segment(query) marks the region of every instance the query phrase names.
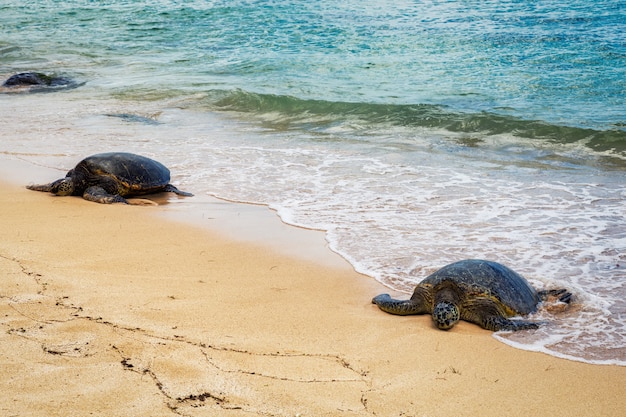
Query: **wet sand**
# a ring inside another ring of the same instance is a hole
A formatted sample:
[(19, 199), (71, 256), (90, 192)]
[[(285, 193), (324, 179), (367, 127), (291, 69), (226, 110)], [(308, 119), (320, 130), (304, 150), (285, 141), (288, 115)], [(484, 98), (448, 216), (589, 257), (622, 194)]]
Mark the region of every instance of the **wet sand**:
[(2, 226), (0, 230), (0, 370), (0, 415), (7, 416), (298, 416), (616, 416), (626, 414), (626, 367), (591, 365), (507, 347), (476, 326), (464, 322), (447, 332), (436, 330), (427, 316), (397, 317), (380, 312), (369, 300), (386, 289), (370, 278), (354, 272), (348, 264), (327, 249), (321, 233), (284, 226), (264, 207), (241, 206), (203, 198), (180, 199), (161, 196), (171, 203), (155, 207), (94, 204), (78, 198), (62, 198), (26, 190), (21, 184), (55, 179), (54, 171), (29, 165), (9, 156), (0, 160), (0, 205)]

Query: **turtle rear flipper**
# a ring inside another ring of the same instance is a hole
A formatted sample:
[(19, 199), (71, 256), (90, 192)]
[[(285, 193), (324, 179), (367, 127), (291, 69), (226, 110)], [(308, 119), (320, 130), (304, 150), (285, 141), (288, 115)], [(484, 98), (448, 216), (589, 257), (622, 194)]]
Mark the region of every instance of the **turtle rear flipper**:
[(128, 204), (133, 205), (149, 206), (148, 205), (154, 206), (158, 206), (159, 204), (149, 199), (139, 198), (128, 198), (127, 200)]
[(121, 196), (108, 193), (103, 187), (99, 186), (92, 186), (87, 188), (83, 194), (83, 198), (90, 201), (106, 204), (119, 203), (130, 204), (127, 200)]
[(191, 193), (179, 190), (178, 188), (171, 184), (167, 184), (164, 189), (164, 191), (168, 192), (172, 192), (178, 195), (183, 196), (193, 196), (193, 194)]
[(539, 298), (543, 301), (559, 301), (568, 304), (572, 301), (572, 294), (565, 289), (561, 288), (562, 289), (557, 289), (545, 290), (539, 291), (538, 294)]

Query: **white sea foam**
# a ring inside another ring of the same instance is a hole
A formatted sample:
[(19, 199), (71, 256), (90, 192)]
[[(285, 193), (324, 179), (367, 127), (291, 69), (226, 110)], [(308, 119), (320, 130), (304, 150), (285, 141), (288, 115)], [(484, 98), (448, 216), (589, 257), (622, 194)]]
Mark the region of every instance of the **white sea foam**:
[[(466, 146), (450, 133), (398, 129), (364, 134), (345, 126), (331, 128), (331, 132), (271, 131), (226, 116), (173, 108), (163, 103), (126, 103), (107, 100), (88, 100), (86, 91), (67, 94), (76, 100), (57, 101), (46, 97), (13, 97), (10, 103), (0, 100), (3, 111), (20, 111), (20, 123), (3, 119), (2, 132), (15, 132), (4, 137), (0, 151), (43, 165), (59, 168), (60, 173), (72, 167), (82, 156), (100, 151), (123, 150), (154, 156), (172, 168), (173, 181), (198, 194), (202, 192), (231, 200), (267, 204), (287, 223), (326, 231), (330, 247), (351, 262), (356, 269), (397, 290), (410, 293), (416, 283), (445, 264), (465, 258), (483, 258), (498, 261), (526, 276), (537, 288), (566, 287), (575, 293), (574, 305), (565, 313), (540, 312), (536, 318), (550, 323), (543, 329), (495, 336), (511, 346), (587, 362), (626, 365), (626, 246), (624, 174), (573, 163), (576, 153), (525, 146), (523, 140), (502, 136), (478, 147)], [(128, 112), (157, 120), (160, 124), (145, 124), (105, 115)]]

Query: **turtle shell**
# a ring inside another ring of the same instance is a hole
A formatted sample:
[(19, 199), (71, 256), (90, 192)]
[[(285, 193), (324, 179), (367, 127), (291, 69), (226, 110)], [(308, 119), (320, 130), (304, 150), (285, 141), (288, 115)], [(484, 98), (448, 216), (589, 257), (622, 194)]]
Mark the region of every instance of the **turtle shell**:
[(29, 91), (43, 91), (48, 88), (54, 89), (79, 87), (79, 84), (73, 80), (65, 76), (47, 75), (43, 73), (35, 72), (25, 72), (16, 74), (7, 79), (2, 85), (2, 87), (31, 87)]
[(442, 283), (451, 282), (457, 285), (461, 290), (467, 303), (474, 297), (488, 297), (498, 301), (512, 313), (525, 315), (535, 311), (540, 300), (535, 289), (520, 275), (505, 266), (495, 262), (482, 260), (464, 260), (447, 265), (424, 279), (419, 285), (431, 286), (436, 289)]
[(103, 153), (87, 157), (77, 164), (75, 170), (86, 172), (92, 177), (104, 176), (114, 179), (121, 187), (126, 189), (122, 194), (126, 195), (133, 194), (142, 194), (159, 191), (168, 185), (170, 180), (170, 171), (162, 164), (156, 161), (146, 157), (130, 153)]

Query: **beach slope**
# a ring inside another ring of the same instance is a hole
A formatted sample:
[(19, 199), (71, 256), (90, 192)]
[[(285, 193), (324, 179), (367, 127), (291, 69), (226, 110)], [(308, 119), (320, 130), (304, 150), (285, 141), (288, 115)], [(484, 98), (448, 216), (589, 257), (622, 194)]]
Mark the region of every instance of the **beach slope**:
[(447, 333), (434, 328), (429, 317), (397, 317), (380, 312), (370, 301), (373, 295), (387, 290), (370, 278), (355, 273), (347, 264), (333, 266), (283, 254), (266, 244), (239, 241), (202, 228), (170, 221), (154, 215), (169, 208), (94, 204), (78, 198), (61, 198), (29, 191), (11, 182), (0, 184), (1, 223), (0, 232), (0, 391), (0, 414), (6, 416), (299, 416), (614, 416), (626, 414), (626, 367), (590, 365), (514, 349), (492, 339), (491, 333), (463, 322)]

